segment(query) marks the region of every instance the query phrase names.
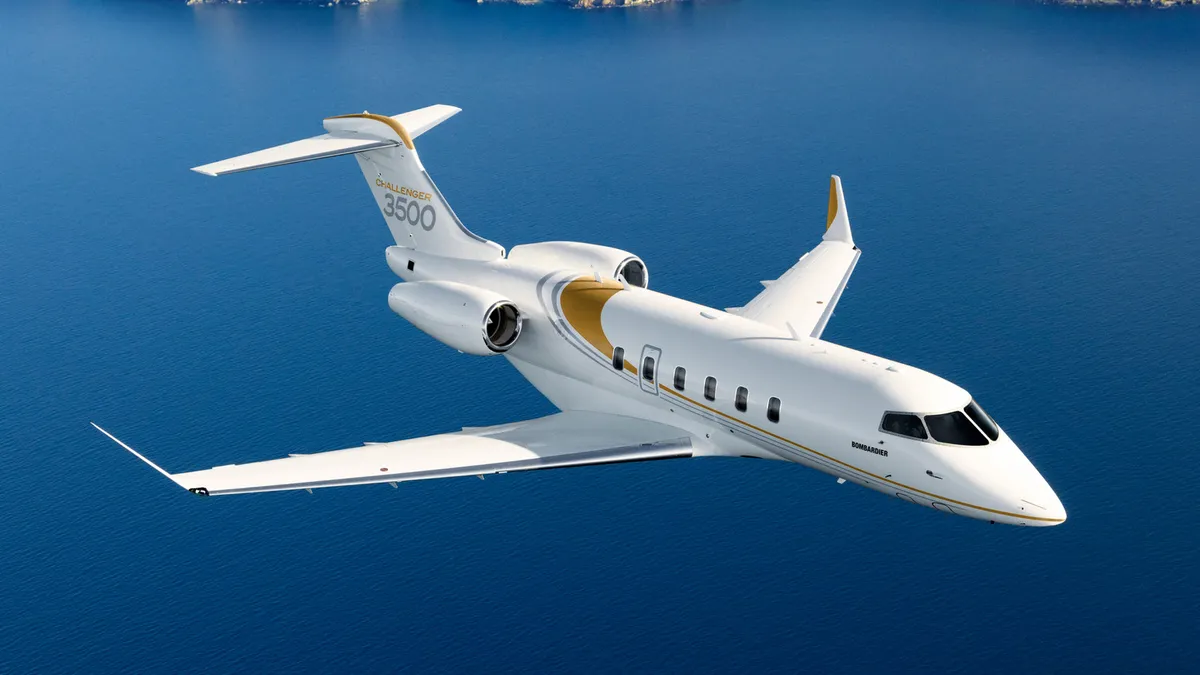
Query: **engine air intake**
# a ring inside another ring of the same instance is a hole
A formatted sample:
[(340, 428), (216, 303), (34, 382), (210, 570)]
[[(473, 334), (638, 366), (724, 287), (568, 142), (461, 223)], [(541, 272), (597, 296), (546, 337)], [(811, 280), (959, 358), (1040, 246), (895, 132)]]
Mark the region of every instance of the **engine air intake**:
[(496, 352), (503, 352), (508, 350), (517, 340), (521, 332), (522, 320), (520, 313), (516, 306), (510, 302), (504, 301), (497, 303), (490, 308), (486, 316), (484, 328), (484, 336), (487, 347)]
[(619, 278), (623, 278), (629, 285), (641, 288), (646, 288), (648, 284), (648, 274), (644, 263), (639, 259), (635, 257), (626, 260), (619, 266), (616, 272)]

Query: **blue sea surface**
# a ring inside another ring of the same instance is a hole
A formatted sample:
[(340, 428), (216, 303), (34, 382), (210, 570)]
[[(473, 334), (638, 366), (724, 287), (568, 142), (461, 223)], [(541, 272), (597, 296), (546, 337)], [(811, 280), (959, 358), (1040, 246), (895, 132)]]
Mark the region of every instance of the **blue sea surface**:
[[(1073, 9), (1002, 0), (847, 0), (707, 2), (630, 11), (587, 12), (446, 0), (383, 2), (357, 8), (267, 5), (185, 7), (182, 2), (44, 0), (0, 5), (0, 673), (433, 672), (1184, 672), (1200, 667), (1196, 456), (1200, 357), (1200, 12)], [(171, 471), (182, 471), (539, 417), (554, 409), (502, 359), (463, 356), (437, 343), (388, 311), (387, 231), (353, 161), (344, 158), (210, 180), (188, 167), (320, 133), (323, 116), (364, 110), (392, 114), (436, 103), (456, 104), (465, 111), (418, 141), (426, 165), (469, 228), (506, 246), (554, 238), (618, 245), (646, 259), (653, 288), (716, 307), (742, 305), (820, 239), (829, 173), (842, 175), (862, 260), (824, 337), (935, 372), (968, 387), (1018, 442), (1062, 498), (1070, 520), (1055, 529), (1021, 529), (937, 514), (788, 463), (709, 459), (291, 493), (204, 499), (186, 494), (89, 427), (93, 419)]]

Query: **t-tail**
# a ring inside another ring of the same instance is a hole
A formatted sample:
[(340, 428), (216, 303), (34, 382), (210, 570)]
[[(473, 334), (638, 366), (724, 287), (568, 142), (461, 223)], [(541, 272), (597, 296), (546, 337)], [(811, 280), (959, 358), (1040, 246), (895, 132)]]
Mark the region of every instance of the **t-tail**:
[(414, 146), (414, 139), (459, 112), (459, 108), (447, 105), (436, 105), (389, 117), (368, 113), (335, 116), (324, 119), (325, 134), (196, 167), (194, 171), (212, 176), (346, 155), (354, 155), (397, 245), (436, 255), (471, 260), (492, 260), (505, 257), (504, 248), (469, 231), (460, 221), (426, 171)]

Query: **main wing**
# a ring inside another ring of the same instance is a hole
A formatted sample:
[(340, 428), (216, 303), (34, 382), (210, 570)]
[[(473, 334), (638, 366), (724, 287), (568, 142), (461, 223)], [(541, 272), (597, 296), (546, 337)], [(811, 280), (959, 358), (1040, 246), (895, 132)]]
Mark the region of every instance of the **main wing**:
[(600, 413), (565, 412), (533, 420), (400, 441), (250, 463), (221, 466), (210, 469), (176, 474), (167, 472), (99, 426), (93, 426), (171, 480), (197, 495), (217, 495), (319, 488), (467, 476), (544, 469), (692, 457), (691, 435), (677, 428), (637, 419)]
[(761, 282), (766, 288), (744, 307), (727, 310), (747, 318), (778, 327), (797, 336), (820, 337), (842, 294), (861, 253), (853, 241), (840, 178), (832, 175), (830, 185), (830, 193), (826, 232), (821, 243), (805, 255), (779, 279)]

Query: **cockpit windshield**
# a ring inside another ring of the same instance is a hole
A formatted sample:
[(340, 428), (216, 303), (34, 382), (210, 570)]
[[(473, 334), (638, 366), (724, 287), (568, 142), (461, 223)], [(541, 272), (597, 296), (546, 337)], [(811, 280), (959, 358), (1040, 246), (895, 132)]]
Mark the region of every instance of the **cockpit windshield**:
[(987, 415), (973, 399), (966, 407), (965, 411), (959, 410), (937, 414), (922, 414), (903, 412), (886, 412), (883, 416), (879, 429), (884, 432), (925, 441), (930, 440), (947, 444), (973, 446), (982, 446), (999, 439), (999, 428), (991, 417)]
[(999, 435), (999, 431), (998, 427), (992, 418), (973, 400), (966, 406), (965, 412), (988, 437), (992, 441), (998, 440)]
[(940, 442), (952, 444), (974, 446), (986, 445), (988, 441), (979, 430), (961, 411), (953, 411), (948, 413), (933, 415), (926, 415), (924, 419), (930, 433), (934, 439)]
[(920, 419), (917, 415), (908, 413), (888, 413), (884, 415), (881, 427), (883, 431), (896, 434), (924, 440), (928, 438), (925, 428)]

